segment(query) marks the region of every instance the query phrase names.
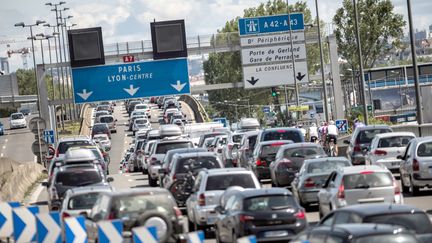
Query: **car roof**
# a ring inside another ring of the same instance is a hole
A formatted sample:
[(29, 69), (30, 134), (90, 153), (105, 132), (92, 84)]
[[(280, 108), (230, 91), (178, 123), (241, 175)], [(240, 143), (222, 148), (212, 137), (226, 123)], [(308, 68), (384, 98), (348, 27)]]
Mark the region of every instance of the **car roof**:
[(411, 136), (415, 137), (415, 134), (411, 132), (387, 132), (389, 133), (384, 133), (376, 134), (375, 137), (379, 138), (383, 138), (399, 136)]
[(231, 177), (231, 174), (250, 174), (254, 172), (247, 170), (244, 168), (214, 168), (216, 169), (212, 169), (204, 170), (205, 172), (208, 176), (217, 175), (227, 175), (228, 172)]
[(311, 229), (312, 231), (327, 230), (342, 233), (354, 237), (360, 237), (370, 235), (391, 234), (395, 234), (395, 232), (400, 233), (405, 233), (410, 231), (405, 230), (400, 226), (391, 225), (383, 224), (375, 224), (364, 223), (360, 224), (340, 224), (329, 226), (318, 226)]
[[(295, 143), (287, 144), (282, 146), (283, 149), (292, 148), (310, 147), (321, 147), (321, 145), (316, 143), (305, 142), (301, 142), (299, 143)], [(283, 141), (281, 140), (275, 140), (278, 141)], [(291, 141), (291, 142), (293, 141), (289, 140), (287, 141)]]
[(100, 172), (100, 171), (97, 166), (98, 165), (87, 163), (82, 163), (78, 164), (71, 164), (63, 165), (59, 167), (58, 168), (57, 166), (58, 172), (75, 171), (77, 170), (82, 171), (96, 171)]
[(321, 162), (330, 161), (337, 161), (335, 162), (340, 161), (349, 162), (351, 163), (347, 158), (343, 157), (320, 157), (322, 158), (318, 158), (308, 159), (304, 160), (304, 164), (309, 163)]
[(374, 203), (370, 204), (360, 204), (344, 207), (337, 210), (341, 212), (346, 211), (353, 212), (357, 214), (365, 216), (369, 216), (387, 214), (410, 213), (424, 213), (422, 210), (415, 207), (411, 205), (403, 204), (378, 203)]
[(284, 145), (291, 143), (293, 143), (293, 141), (291, 140), (271, 140), (269, 141), (265, 141), (259, 142), (260, 147), (261, 146), (265, 145), (280, 144), (281, 146)]
[(170, 194), (168, 190), (164, 188), (150, 187), (152, 188), (133, 188), (123, 189), (115, 191), (105, 193), (103, 194), (109, 195), (112, 197), (118, 197), (132, 195), (146, 194), (150, 195), (159, 194)]
[(157, 140), (158, 145), (159, 144), (172, 143), (178, 143), (191, 142), (191, 140), (187, 138), (184, 138), (180, 136), (176, 136), (174, 137), (167, 137), (163, 139)]
[(77, 187), (67, 190), (69, 191), (69, 195), (71, 196), (83, 194), (94, 192), (109, 192), (113, 190), (111, 186), (109, 185), (97, 185), (93, 186)]
[(254, 197), (269, 195), (291, 195), (292, 197), (292, 194), (288, 189), (284, 188), (260, 188), (262, 189), (258, 189), (241, 191), (240, 194), (243, 198), (247, 198)]
[(192, 152), (190, 153), (186, 153), (178, 154), (174, 155), (179, 158), (183, 158), (200, 157), (219, 157), (213, 152)]
[(417, 137), (413, 139), (413, 140), (417, 142), (421, 142), (432, 141), (432, 136), (428, 136), (424, 137)]
[(365, 130), (380, 129), (392, 129), (387, 125), (369, 125), (365, 126), (358, 127), (355, 129), (361, 131)]
[(80, 136), (66, 137), (59, 138), (59, 144), (60, 142), (77, 141), (91, 141), (90, 137), (81, 135)]
[(357, 174), (363, 171), (383, 172), (389, 172), (388, 169), (385, 168), (377, 165), (365, 165), (363, 166), (356, 166), (342, 167), (341, 170), (342, 170), (344, 174)]
[(262, 130), (263, 132), (274, 131), (285, 130), (289, 131), (289, 130), (293, 131), (297, 131), (301, 132), (300, 131), (298, 128), (286, 127), (280, 127), (276, 128), (266, 128)]
[(167, 154), (170, 153), (182, 153), (199, 152), (209, 152), (206, 149), (202, 148), (178, 148), (180, 149), (175, 149), (169, 150), (168, 149)]
[(247, 137), (254, 136), (258, 135), (261, 131), (262, 130), (254, 130), (252, 131), (248, 131), (244, 132), (244, 136)]
[(11, 116), (14, 115), (20, 115), (18, 114), (24, 115), (20, 112), (15, 112), (17, 113), (12, 113)]
[(69, 148), (65, 154), (64, 161), (66, 162), (73, 161), (92, 160), (96, 160), (98, 159), (93, 153), (90, 148), (82, 148), (78, 147), (78, 148)]
[(105, 123), (96, 123), (92, 126), (94, 127), (95, 126), (104, 126), (108, 127), (109, 126)]
[(94, 138), (101, 137), (109, 138), (108, 137), (108, 135), (106, 134), (96, 134), (95, 133)]
[(113, 115), (107, 114), (108, 115), (103, 115), (99, 117), (101, 118), (106, 117), (110, 117), (114, 118)]

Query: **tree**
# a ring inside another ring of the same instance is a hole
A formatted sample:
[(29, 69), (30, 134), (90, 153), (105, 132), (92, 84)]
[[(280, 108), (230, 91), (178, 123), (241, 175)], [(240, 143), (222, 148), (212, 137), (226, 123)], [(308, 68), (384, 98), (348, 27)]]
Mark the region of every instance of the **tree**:
[[(20, 95), (36, 95), (37, 93), (37, 87), (35, 77), (34, 69), (19, 69), (16, 71), (19, 94)], [(48, 98), (52, 100), (55, 93), (55, 98), (58, 99), (60, 98), (59, 91), (60, 85), (58, 84), (54, 84), (54, 86), (53, 87), (52, 79), (51, 75), (46, 75), (45, 78), (46, 86), (47, 88)], [(55, 90), (54, 92), (54, 87), (55, 85)]]
[[(389, 54), (392, 49), (400, 46), (400, 40), (403, 36), (403, 29), (405, 22), (402, 15), (393, 12), (394, 6), (390, 0), (357, 0), (359, 27), (363, 58), (363, 64), (365, 68), (372, 68), (378, 58)], [(355, 27), (354, 10), (352, 0), (343, 0), (343, 6), (337, 10), (333, 20), (336, 26), (335, 33), (336, 39), (338, 44), (339, 52), (347, 61), (350, 67), (358, 67), (358, 61), (357, 48), (355, 34)]]

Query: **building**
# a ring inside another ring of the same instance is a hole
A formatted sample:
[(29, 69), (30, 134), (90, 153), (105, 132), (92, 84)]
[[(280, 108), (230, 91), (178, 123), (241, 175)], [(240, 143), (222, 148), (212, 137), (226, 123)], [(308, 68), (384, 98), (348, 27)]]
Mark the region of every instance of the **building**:
[(415, 40), (418, 41), (425, 39), (426, 39), (427, 36), (426, 31), (427, 30), (418, 31), (416, 28), (415, 35)]
[(4, 72), (2, 73), (4, 74), (8, 74), (10, 71), (9, 65), (8, 58), (4, 57), (0, 57), (0, 71)]
[(427, 37), (432, 38), (432, 23), (429, 27), (429, 36)]

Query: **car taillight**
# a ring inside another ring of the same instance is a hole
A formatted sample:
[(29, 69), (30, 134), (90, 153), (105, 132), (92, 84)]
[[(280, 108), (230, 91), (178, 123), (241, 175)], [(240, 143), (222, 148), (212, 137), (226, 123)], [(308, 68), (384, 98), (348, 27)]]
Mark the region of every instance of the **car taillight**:
[(62, 215), (62, 219), (72, 216), (66, 212), (63, 212)]
[(412, 166), (412, 170), (418, 172), (420, 170), (420, 166), (418, 161), (417, 159), (413, 159)]
[(395, 195), (400, 195), (401, 191), (400, 193), (400, 188), (398, 184), (394, 178), (393, 180), (393, 184), (395, 192)]
[(114, 212), (111, 212), (108, 216), (108, 220), (114, 220), (115, 219), (114, 214)]
[(373, 174), (375, 172), (373, 171), (361, 171), (360, 174), (365, 175), (369, 174)]
[(375, 150), (374, 153), (374, 155), (383, 156), (387, 155), (387, 152), (382, 150)]
[(306, 216), (304, 211), (302, 210), (300, 210), (300, 211), (294, 214), (294, 216), (298, 219), (305, 219)]
[(304, 187), (307, 188), (315, 187), (315, 182), (310, 178), (308, 178), (304, 183)]
[(254, 217), (249, 215), (240, 215), (239, 218), (240, 222), (244, 223), (245, 222), (249, 221), (254, 220)]
[(286, 144), (283, 142), (276, 142), (274, 143), (273, 143), (269, 146), (273, 147), (280, 146)]
[(356, 144), (358, 145), (355, 145), (353, 149), (355, 153), (356, 152), (362, 152), (361, 149), (360, 145)]
[(337, 198), (342, 199), (346, 198), (345, 197), (344, 189), (344, 185), (342, 185), (344, 184), (340, 185), (338, 190), (337, 197)]
[(266, 162), (258, 158), (256, 161), (256, 166), (263, 166), (267, 163)]
[(200, 206), (204, 206), (206, 205), (205, 198), (205, 194), (203, 193), (202, 192), (199, 196), (198, 201), (198, 205)]
[(174, 210), (177, 217), (181, 217), (182, 216), (182, 212), (181, 211), (178, 207), (174, 207)]

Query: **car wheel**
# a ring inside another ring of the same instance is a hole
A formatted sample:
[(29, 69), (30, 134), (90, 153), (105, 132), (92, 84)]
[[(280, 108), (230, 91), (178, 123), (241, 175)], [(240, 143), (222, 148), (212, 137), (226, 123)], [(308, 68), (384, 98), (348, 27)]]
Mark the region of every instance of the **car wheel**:
[(153, 179), (149, 174), (148, 178), (149, 182), (149, 186), (152, 187), (156, 187), (157, 185), (157, 180)]
[(165, 215), (158, 212), (151, 211), (142, 215), (138, 220), (140, 226), (150, 227), (153, 226), (157, 228), (158, 235), (159, 239), (159, 242), (166, 242), (171, 238), (173, 231), (173, 226), (171, 220), (165, 216)]
[(142, 168), (142, 174), (144, 175), (148, 175), (148, 171), (146, 169)]
[(415, 186), (413, 182), (412, 177), (410, 177), (410, 192), (412, 196), (417, 196), (419, 193), (419, 187)]
[(403, 193), (409, 193), (410, 189), (408, 186), (407, 187), (404, 181), (402, 173), (400, 175), (401, 184), (401, 188)]

